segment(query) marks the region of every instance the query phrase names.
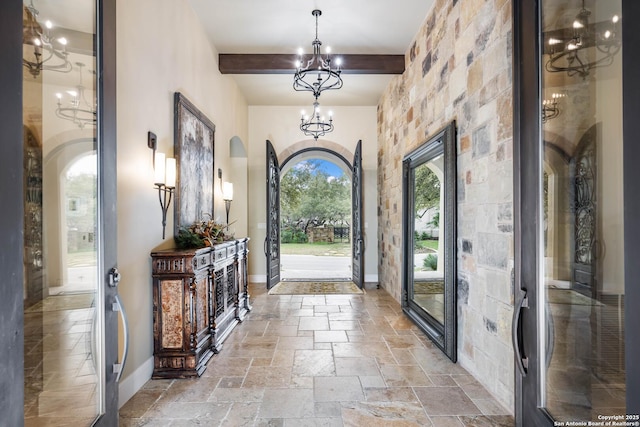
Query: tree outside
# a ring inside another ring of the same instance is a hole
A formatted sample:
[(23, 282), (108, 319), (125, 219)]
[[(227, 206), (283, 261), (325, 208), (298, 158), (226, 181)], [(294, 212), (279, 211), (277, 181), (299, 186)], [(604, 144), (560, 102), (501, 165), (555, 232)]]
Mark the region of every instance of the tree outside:
[(420, 167), (415, 169), (416, 176), (415, 177), (415, 204), (416, 216), (421, 219), (430, 209), (439, 207), (440, 201), (441, 184), (439, 179), (435, 173), (428, 167)]
[(332, 279), (345, 280), (351, 279), (351, 245), (347, 232), (344, 239), (337, 238), (335, 232), (333, 242), (321, 241), (309, 243), (309, 238), (318, 234), (322, 227), (345, 227), (350, 230), (351, 222), (351, 180), (333, 163), (318, 158), (299, 162), (282, 176), (280, 184), (281, 230), (281, 277), (286, 280)]
[(351, 207), (351, 196), (350, 179), (342, 173), (337, 176), (330, 174), (323, 169), (324, 160), (307, 160), (299, 163), (282, 176), (280, 185), (282, 234), (283, 242), (292, 238), (302, 239), (301, 234), (306, 235), (309, 228), (325, 225), (350, 225)]

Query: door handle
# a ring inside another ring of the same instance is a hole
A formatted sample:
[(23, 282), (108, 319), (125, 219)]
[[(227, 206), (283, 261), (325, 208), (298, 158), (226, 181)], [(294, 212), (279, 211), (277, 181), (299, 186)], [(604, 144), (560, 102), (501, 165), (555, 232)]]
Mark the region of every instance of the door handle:
[(528, 296), (525, 290), (520, 289), (520, 301), (515, 311), (514, 312), (512, 324), (512, 336), (513, 344), (516, 355), (516, 364), (522, 375), (526, 376), (528, 369), (528, 358), (524, 353), (523, 348), (522, 323), (522, 311), (529, 308)]
[(128, 355), (129, 343), (129, 332), (128, 321), (124, 307), (121, 302), (120, 296), (117, 293), (115, 296), (115, 301), (112, 305), (112, 311), (119, 311), (122, 321), (123, 325), (124, 337), (124, 345), (122, 358), (121, 362), (113, 365), (113, 371), (116, 376), (116, 382), (118, 383), (121, 377), (126, 361)]
[(268, 237), (265, 237), (263, 248), (265, 256), (269, 257), (268, 256), (267, 249), (267, 245)]

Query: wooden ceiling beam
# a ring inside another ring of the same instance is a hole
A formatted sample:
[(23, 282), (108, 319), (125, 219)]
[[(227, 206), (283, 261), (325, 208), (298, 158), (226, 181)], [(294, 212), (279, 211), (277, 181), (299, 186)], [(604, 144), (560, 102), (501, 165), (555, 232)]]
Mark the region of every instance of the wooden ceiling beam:
[[(295, 67), (296, 55), (288, 54), (219, 54), (219, 69), (222, 74), (293, 74)], [(405, 60), (404, 55), (374, 55), (345, 54), (334, 56), (342, 58), (342, 74), (402, 74), (405, 69)]]

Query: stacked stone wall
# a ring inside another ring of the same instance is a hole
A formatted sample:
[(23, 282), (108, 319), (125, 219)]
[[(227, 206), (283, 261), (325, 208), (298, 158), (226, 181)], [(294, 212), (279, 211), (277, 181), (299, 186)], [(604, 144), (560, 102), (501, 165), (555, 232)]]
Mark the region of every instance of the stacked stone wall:
[(334, 226), (323, 226), (321, 227), (309, 227), (307, 231), (308, 242), (310, 243), (321, 242), (334, 243)]
[(458, 214), (457, 218), (458, 328), (458, 361), (469, 371), (506, 407), (513, 410), (514, 392), (514, 369), (511, 339), (511, 320), (513, 312), (511, 273), (513, 266), (513, 219), (512, 20), (512, 0), (437, 0), (405, 56), (406, 72), (394, 79), (380, 100), (378, 108), (378, 205), (379, 284), (399, 301), (402, 289), (402, 158), (452, 120), (456, 120)]

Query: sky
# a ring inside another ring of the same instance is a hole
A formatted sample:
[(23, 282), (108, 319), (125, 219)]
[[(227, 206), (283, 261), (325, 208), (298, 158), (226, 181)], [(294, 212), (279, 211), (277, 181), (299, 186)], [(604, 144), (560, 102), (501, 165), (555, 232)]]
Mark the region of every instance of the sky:
[(319, 159), (310, 159), (315, 162), (319, 165), (319, 169), (325, 172), (330, 176), (337, 178), (341, 177), (344, 173), (338, 166), (331, 162), (325, 160)]

